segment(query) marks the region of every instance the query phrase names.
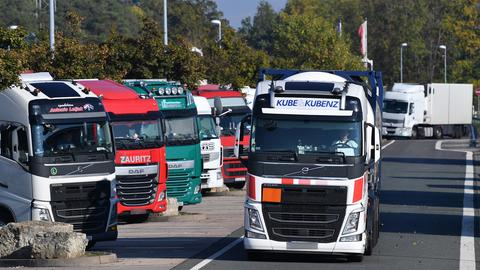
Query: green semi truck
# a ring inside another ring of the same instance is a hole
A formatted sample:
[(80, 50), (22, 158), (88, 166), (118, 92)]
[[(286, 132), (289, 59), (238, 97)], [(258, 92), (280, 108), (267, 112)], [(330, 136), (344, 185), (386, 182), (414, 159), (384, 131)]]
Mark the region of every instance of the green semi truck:
[(165, 80), (157, 79), (142, 80), (125, 80), (124, 84), (134, 90), (141, 96), (153, 96), (157, 102), (160, 110), (163, 114), (165, 118), (166, 150), (168, 169), (167, 190), (167, 197), (176, 197), (181, 209), (183, 205), (196, 204), (202, 202), (201, 187), (201, 179), (202, 165), (199, 133), (196, 119), (197, 117), (197, 112), (193, 97), (190, 91), (186, 89), (177, 82), (169, 82)]

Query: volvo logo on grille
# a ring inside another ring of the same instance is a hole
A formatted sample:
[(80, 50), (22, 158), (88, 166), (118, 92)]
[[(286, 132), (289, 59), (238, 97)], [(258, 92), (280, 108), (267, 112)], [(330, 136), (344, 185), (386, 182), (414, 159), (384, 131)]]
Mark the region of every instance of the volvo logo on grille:
[(304, 167), (301, 169), (301, 173), (304, 174), (308, 174), (308, 173), (310, 169), (308, 167)]

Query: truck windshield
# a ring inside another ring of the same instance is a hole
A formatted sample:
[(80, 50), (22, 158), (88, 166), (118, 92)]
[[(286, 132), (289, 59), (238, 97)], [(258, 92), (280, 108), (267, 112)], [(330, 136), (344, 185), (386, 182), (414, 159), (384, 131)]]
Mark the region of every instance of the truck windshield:
[(217, 135), (215, 123), (213, 117), (210, 115), (198, 115), (199, 131), (200, 139), (203, 140), (207, 140), (214, 139), (218, 138), (218, 133)]
[(108, 123), (104, 122), (100, 123), (86, 123), (64, 124), (48, 124), (32, 125), (32, 138), (34, 150), (34, 155), (44, 157), (68, 154), (73, 154), (107, 152), (109, 153), (114, 151), (113, 150), (110, 131)]
[(266, 119), (259, 118), (254, 121), (252, 129), (251, 152), (292, 152), (298, 155), (305, 155), (319, 153), (328, 153), (335, 154), (342, 153), (346, 156), (360, 156), (361, 152), (361, 122), (336, 122), (309, 120), (288, 120)]
[[(245, 99), (242, 97), (222, 97), (221, 99), (223, 107), (236, 107), (247, 106)], [(208, 101), (211, 107), (214, 107), (214, 100), (213, 98), (209, 98)]]
[(161, 147), (163, 143), (163, 137), (161, 125), (160, 120), (136, 120), (134, 121), (120, 121), (111, 123), (115, 140), (115, 144), (117, 149), (121, 150), (154, 148)]
[(167, 145), (178, 145), (193, 144), (198, 143), (199, 138), (198, 135), (198, 131), (195, 119), (195, 117), (180, 117), (176, 118), (165, 118), (165, 126), (166, 130), (165, 130), (167, 141)]
[(408, 109), (408, 102), (395, 100), (384, 100), (384, 104), (383, 109), (384, 112), (391, 113), (406, 114)]
[(230, 136), (235, 135), (235, 131), (238, 123), (242, 120), (245, 115), (246, 114), (226, 114), (220, 118), (220, 125), (222, 128), (222, 132), (221, 130), (222, 135), (226, 136)]

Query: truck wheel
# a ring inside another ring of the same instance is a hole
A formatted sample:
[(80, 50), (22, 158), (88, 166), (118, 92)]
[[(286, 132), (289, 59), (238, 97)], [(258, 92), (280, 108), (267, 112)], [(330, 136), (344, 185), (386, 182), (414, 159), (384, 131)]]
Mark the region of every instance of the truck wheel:
[(363, 254), (356, 254), (352, 255), (349, 255), (347, 258), (348, 261), (353, 262), (362, 262), (363, 260)]
[(443, 136), (442, 128), (440, 127), (434, 127), (433, 132), (434, 138), (439, 139), (441, 139)]
[(86, 250), (90, 250), (93, 249), (96, 243), (96, 241), (89, 241), (86, 247)]
[(418, 135), (418, 132), (417, 127), (413, 127), (412, 130), (411, 135), (411, 139), (416, 139)]
[(0, 212), (0, 227), (2, 227), (6, 225), (10, 222), (12, 222), (12, 221), (9, 215), (3, 212)]
[(183, 207), (184, 206), (179, 206), (178, 208), (178, 212), (182, 211)]
[(243, 186), (244, 188), (246, 182), (244, 181), (240, 182), (236, 182), (232, 184), (232, 187), (236, 189), (243, 189)]

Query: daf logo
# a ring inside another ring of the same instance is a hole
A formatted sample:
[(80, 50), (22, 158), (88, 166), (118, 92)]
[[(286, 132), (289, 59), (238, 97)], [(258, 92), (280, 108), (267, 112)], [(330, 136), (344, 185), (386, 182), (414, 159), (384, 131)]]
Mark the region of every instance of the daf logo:
[(143, 169), (130, 169), (128, 172), (129, 174), (134, 175), (145, 174), (145, 170)]
[(304, 174), (308, 174), (310, 169), (308, 167), (304, 167), (301, 169), (301, 173)]

